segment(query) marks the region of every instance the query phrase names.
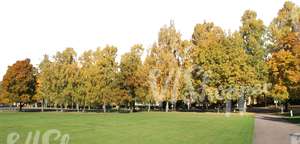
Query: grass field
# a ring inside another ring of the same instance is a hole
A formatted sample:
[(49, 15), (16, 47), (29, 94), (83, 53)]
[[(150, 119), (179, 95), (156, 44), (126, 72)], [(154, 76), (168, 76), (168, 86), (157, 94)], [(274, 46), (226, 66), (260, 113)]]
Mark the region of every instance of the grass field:
[(293, 117), (289, 117), (287, 118), (289, 122), (297, 124), (300, 124), (300, 116), (295, 116)]
[[(16, 132), (20, 134), (20, 139), (18, 144), (24, 144), (29, 131), (40, 130), (42, 135), (46, 130), (53, 129), (61, 130), (62, 134), (69, 134), (70, 138), (70, 144), (251, 144), (254, 124), (254, 119), (252, 115), (247, 115), (243, 116), (237, 115), (232, 115), (229, 117), (225, 117), (224, 114), (200, 113), (162, 113), (158, 112), (154, 113), (135, 113), (129, 114), (109, 113), (105, 114), (101, 113), (14, 113), (0, 112), (0, 143), (5, 144), (6, 142), (7, 135), (12, 132)], [(51, 141), (51, 143), (58, 143), (57, 141)]]

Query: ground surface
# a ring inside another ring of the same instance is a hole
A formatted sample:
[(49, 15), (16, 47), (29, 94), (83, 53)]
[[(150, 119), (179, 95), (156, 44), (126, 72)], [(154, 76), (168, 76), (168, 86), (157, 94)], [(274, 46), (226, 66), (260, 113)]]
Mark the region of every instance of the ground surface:
[(225, 117), (224, 114), (198, 113), (142, 113), (124, 114), (112, 113), (108, 114), (96, 113), (6, 113), (0, 112), (0, 143), (2, 144), (6, 143), (7, 135), (12, 132), (16, 132), (20, 134), (20, 144), (25, 142), (28, 132), (38, 130), (42, 133), (49, 129), (55, 129), (60, 130), (63, 134), (68, 133), (71, 139), (70, 144), (119, 144), (119, 143), (126, 144), (251, 144), (253, 139), (254, 117), (251, 115), (242, 116), (238, 115), (232, 115), (229, 117)]
[(289, 122), (293, 122), (295, 123), (299, 122), (299, 117), (292, 118), (288, 120), (289, 119), (284, 119), (280, 116), (265, 114), (256, 114), (255, 125), (255, 127), (254, 144), (289, 144), (289, 134), (297, 132), (300, 132), (300, 126), (296, 124), (289, 123)]

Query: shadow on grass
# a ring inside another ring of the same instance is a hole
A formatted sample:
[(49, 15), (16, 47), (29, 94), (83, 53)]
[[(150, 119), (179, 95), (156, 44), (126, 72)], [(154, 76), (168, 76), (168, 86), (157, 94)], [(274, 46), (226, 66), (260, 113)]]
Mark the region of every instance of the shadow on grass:
[(289, 121), (291, 123), (292, 123), (300, 125), (300, 116), (293, 116), (295, 117), (290, 117), (286, 118), (288, 122)]
[(272, 114), (256, 114), (256, 118), (259, 119), (261, 119), (271, 121), (282, 122), (286, 123), (290, 123), (300, 125), (300, 116), (298, 116), (290, 117), (286, 115)]

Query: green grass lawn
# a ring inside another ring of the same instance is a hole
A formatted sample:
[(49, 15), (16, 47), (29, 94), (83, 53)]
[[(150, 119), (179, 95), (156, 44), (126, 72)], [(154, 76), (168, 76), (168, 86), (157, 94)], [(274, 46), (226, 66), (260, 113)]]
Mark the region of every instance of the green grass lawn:
[(295, 116), (293, 117), (287, 117), (288, 121), (292, 123), (299, 124), (300, 124), (300, 116)]
[(293, 115), (295, 116), (291, 117), (290, 118), (290, 114), (291, 113), (287, 112), (283, 114), (279, 113), (277, 114), (283, 116), (285, 120), (286, 120), (291, 123), (298, 124), (300, 125), (300, 114), (298, 113)]
[[(237, 114), (229, 117), (225, 117), (224, 114), (200, 113), (162, 113), (158, 112), (152, 113), (135, 113), (129, 114), (109, 113), (105, 114), (101, 113), (14, 113), (0, 112), (0, 143), (5, 144), (6, 142), (7, 135), (12, 132), (18, 132), (20, 135), (20, 139), (18, 144), (25, 144), (25, 140), (27, 136), (28, 132), (39, 130), (43, 134), (46, 130), (53, 129), (60, 130), (63, 134), (68, 133), (70, 137), (70, 144), (252, 144), (252, 140), (254, 123), (254, 119), (252, 115), (247, 115), (241, 116)], [(56, 141), (51, 143), (58, 143), (60, 143)]]

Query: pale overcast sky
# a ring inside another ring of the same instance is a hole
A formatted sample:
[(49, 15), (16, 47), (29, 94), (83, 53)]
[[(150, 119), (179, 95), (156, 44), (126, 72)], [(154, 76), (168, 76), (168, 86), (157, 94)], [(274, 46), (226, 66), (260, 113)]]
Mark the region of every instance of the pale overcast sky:
[[(79, 54), (88, 49), (95, 49), (99, 46), (103, 47), (107, 44), (111, 44), (117, 46), (119, 51), (119, 55), (128, 51), (133, 44), (142, 43), (147, 49), (157, 38), (159, 29), (165, 24), (169, 24), (170, 20), (174, 20), (176, 28), (181, 32), (183, 39), (190, 39), (195, 24), (205, 21), (212, 21), (224, 29), (233, 31), (238, 29), (240, 25), (240, 18), (245, 10), (250, 9), (255, 10), (260, 18), (268, 25), (276, 15), (279, 9), (283, 6), (284, 0), (182, 0), (51, 0), (47, 1), (41, 0), (0, 0), (0, 80), (8, 66), (21, 59), (30, 58), (34, 65), (38, 64), (41, 60), (44, 54), (52, 55), (68, 47), (73, 47)], [(298, 5), (300, 5), (300, 0), (292, 0)]]

